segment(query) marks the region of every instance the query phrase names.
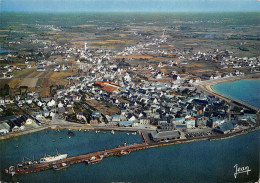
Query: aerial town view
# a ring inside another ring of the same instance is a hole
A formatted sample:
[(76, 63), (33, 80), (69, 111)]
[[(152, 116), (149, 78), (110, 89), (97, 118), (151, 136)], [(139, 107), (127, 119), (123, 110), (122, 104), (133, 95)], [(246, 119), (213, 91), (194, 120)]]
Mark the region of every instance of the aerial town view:
[(153, 182), (157, 183), (192, 182), (259, 182), (260, 88), (260, 15), (259, 10), (260, 2), (256, 0), (214, 0), (210, 1), (198, 0), (106, 0), (74, 0), (3, 0), (0, 4), (1, 15), (0, 20), (0, 150), (0, 182), (52, 182)]

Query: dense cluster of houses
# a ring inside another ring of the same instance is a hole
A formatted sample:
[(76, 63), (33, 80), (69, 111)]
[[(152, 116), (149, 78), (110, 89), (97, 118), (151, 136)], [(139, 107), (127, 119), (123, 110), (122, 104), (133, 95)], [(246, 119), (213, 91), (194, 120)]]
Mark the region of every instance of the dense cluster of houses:
[[(184, 131), (188, 129), (200, 128), (204, 128), (208, 127), (222, 133), (227, 133), (237, 128), (242, 122), (247, 125), (255, 125), (257, 116), (243, 111), (235, 116), (230, 116), (231, 107), (224, 101), (214, 96), (208, 96), (198, 92), (191, 84), (198, 83), (202, 80), (210, 80), (225, 77), (243, 75), (239, 70), (232, 71), (232, 73), (225, 74), (217, 72), (210, 74), (205, 74), (200, 77), (192, 77), (184, 80), (175, 70), (169, 74), (171, 82), (163, 82), (143, 80), (140, 82), (133, 82), (134, 75), (130, 73), (140, 69), (138, 66), (134, 67), (127, 66), (121, 67), (114, 62), (112, 51), (107, 49), (90, 50), (85, 43), (84, 49), (72, 48), (65, 44), (64, 47), (58, 46), (50, 42), (44, 45), (51, 49), (51, 54), (63, 54), (66, 58), (78, 58), (77, 63), (82, 71), (89, 74), (79, 77), (76, 75), (67, 77), (68, 81), (77, 80), (76, 84), (70, 84), (63, 89), (54, 88), (54, 93), (53, 97), (41, 97), (36, 93), (32, 92), (28, 92), (26, 98), (22, 99), (19, 95), (15, 96), (14, 102), (21, 108), (25, 105), (36, 106), (28, 115), (43, 124), (46, 118), (54, 119), (56, 114), (67, 120), (72, 113), (77, 121), (94, 124), (100, 123), (105, 121), (111, 125), (123, 127), (146, 125), (158, 125), (158, 130), (152, 134), (154, 140), (159, 141), (166, 138), (167, 139), (179, 138), (179, 131)], [(228, 67), (236, 68), (243, 67), (248, 67), (252, 70), (260, 65), (259, 58), (243, 58), (233, 57), (229, 51), (221, 51), (215, 50), (214, 53), (203, 53), (199, 52), (187, 59), (185, 55), (191, 52), (177, 51), (174, 53), (182, 60), (195, 60), (218, 61), (223, 68)], [(159, 38), (153, 38), (152, 42), (125, 48), (124, 50), (115, 54), (125, 56), (135, 54), (151, 54), (168, 55), (167, 51), (157, 49), (151, 52), (146, 48), (158, 47), (167, 41), (167, 36), (163, 35)], [(120, 113), (112, 115), (103, 115), (100, 111), (91, 109), (86, 105), (85, 99), (98, 101), (103, 100), (117, 106), (121, 109)], [(55, 65), (56, 62), (41, 60), (37, 65), (37, 71), (45, 71), (45, 67), (50, 64), (54, 64), (54, 71), (67, 70), (69, 66), (61, 65)], [(0, 122), (1, 128), (6, 127), (3, 133), (14, 129), (9, 125), (14, 124), (20, 128), (18, 120), (12, 123), (13, 117), (9, 117), (8, 122), (4, 119)], [(150, 65), (146, 68), (155, 79), (161, 79), (166, 74)], [(21, 68), (13, 66), (6, 66), (2, 73), (4, 78), (11, 77), (10, 73)], [(87, 117), (83, 110), (75, 112), (75, 107), (80, 101), (83, 108), (89, 111)], [(186, 61), (180, 63), (169, 61), (168, 65), (187, 65)], [(158, 68), (164, 67), (163, 63), (159, 63)], [(5, 100), (1, 102), (5, 105)]]
[(25, 126), (29, 126), (35, 121), (27, 115), (23, 115), (19, 117), (15, 115), (10, 115), (12, 116), (8, 116), (2, 117), (0, 119), (0, 135), (7, 134), (10, 132), (14, 132), (23, 130), (27, 127)]
[(194, 54), (192, 57), (188, 58), (188, 60), (205, 61), (210, 61), (219, 62), (221, 67), (221, 68), (225, 69), (230, 68), (238, 68), (245, 67), (249, 69), (251, 71), (256, 71), (256, 69), (260, 67), (259, 57), (250, 57), (252, 58), (245, 57), (241, 58), (236, 56), (233, 56), (233, 53), (227, 50), (223, 51), (219, 51), (217, 48), (213, 53), (204, 53), (199, 51), (199, 52)]
[[(187, 129), (208, 127), (212, 128), (223, 127), (231, 121), (236, 121), (240, 123), (241, 119), (232, 117), (232, 119), (229, 117), (231, 107), (224, 101), (212, 96), (207, 96), (197, 92), (194, 87), (189, 87), (186, 80), (181, 80), (177, 73), (173, 74), (176, 80), (168, 83), (142, 81), (141, 83), (133, 83), (126, 68), (123, 73), (120, 67), (107, 64), (102, 64), (102, 67), (99, 67), (98, 72), (94, 74), (99, 76), (93, 78), (91, 74), (83, 79), (82, 80), (83, 85), (81, 85), (83, 91), (90, 94), (92, 99), (98, 100), (104, 100), (117, 106), (121, 109), (121, 113), (111, 116), (105, 115), (110, 125), (129, 126), (147, 125), (151, 124), (160, 126), (160, 129), (167, 130), (172, 130), (176, 129), (183, 130)], [(256, 116), (248, 114), (243, 114), (242, 116), (250, 115), (242, 120), (252, 125), (256, 123)], [(225, 128), (230, 130), (228, 131), (235, 129), (235, 124), (233, 128)], [(102, 78), (99, 73), (106, 73)], [(95, 65), (92, 69), (96, 69)], [(223, 130), (225, 134), (227, 130)]]

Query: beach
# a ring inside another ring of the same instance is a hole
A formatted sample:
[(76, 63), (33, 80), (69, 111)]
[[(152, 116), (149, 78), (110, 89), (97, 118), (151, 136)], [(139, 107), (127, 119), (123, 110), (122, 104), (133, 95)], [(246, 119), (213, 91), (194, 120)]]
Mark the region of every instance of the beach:
[(228, 102), (236, 105), (240, 105), (249, 109), (253, 110), (257, 113), (259, 112), (259, 108), (255, 106), (249, 104), (241, 100), (237, 99), (233, 99), (227, 96), (213, 90), (212, 86), (215, 85), (222, 83), (226, 83), (234, 81), (243, 80), (260, 80), (260, 76), (259, 74), (255, 74), (253, 75), (241, 76), (224, 78), (213, 80), (202, 81), (200, 84), (196, 85), (197, 88), (207, 93), (218, 97)]

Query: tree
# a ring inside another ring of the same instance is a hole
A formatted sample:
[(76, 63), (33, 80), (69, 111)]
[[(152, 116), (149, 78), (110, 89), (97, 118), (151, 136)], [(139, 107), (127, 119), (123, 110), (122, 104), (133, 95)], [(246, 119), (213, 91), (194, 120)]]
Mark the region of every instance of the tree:
[(241, 113), (239, 112), (243, 109), (241, 107), (235, 106), (234, 105), (233, 111), (237, 113)]
[(7, 96), (8, 94), (9, 96), (9, 92), (10, 88), (8, 84), (5, 84), (3, 89), (0, 90), (0, 95), (3, 97)]
[(5, 116), (15, 115), (14, 114), (15, 110), (14, 110), (10, 108), (7, 109), (3, 112), (5, 112)]

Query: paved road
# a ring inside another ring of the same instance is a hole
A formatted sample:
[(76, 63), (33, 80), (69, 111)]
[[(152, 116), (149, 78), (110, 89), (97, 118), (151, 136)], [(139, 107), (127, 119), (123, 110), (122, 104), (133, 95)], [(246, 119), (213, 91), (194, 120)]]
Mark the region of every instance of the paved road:
[(156, 130), (156, 128), (155, 126), (147, 125), (140, 125), (136, 127), (121, 127), (108, 125), (104, 123), (96, 125), (82, 124), (72, 122), (68, 122), (68, 121), (62, 119), (58, 119), (58, 115), (54, 115), (56, 116), (51, 120), (49, 124), (50, 126), (54, 126), (56, 125), (61, 127), (69, 128), (69, 127), (73, 128), (73, 127), (85, 129), (89, 129), (94, 130), (94, 129), (101, 130), (112, 130), (129, 131), (139, 131), (137, 130), (146, 131), (151, 131)]

